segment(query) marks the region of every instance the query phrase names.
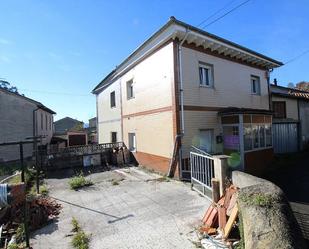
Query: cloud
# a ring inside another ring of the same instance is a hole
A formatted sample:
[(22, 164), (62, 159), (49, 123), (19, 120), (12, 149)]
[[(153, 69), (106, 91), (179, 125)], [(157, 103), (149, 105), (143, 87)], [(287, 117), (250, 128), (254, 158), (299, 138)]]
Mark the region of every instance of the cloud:
[(0, 37), (0, 44), (6, 45), (10, 44), (10, 41), (6, 39)]

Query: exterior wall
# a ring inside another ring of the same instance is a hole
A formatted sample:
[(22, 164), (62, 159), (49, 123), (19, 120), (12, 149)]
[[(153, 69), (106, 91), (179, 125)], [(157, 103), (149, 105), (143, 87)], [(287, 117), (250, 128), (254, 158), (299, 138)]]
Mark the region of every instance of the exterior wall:
[[(216, 143), (216, 136), (221, 135), (222, 133), (220, 122), (217, 112), (220, 108), (232, 107), (262, 109), (269, 109), (269, 99), (267, 81), (265, 75), (265, 71), (259, 69), (223, 59), (185, 47), (183, 49), (183, 66), (184, 104), (185, 113), (184, 111), (185, 127), (185, 135), (183, 141), (183, 159), (189, 156), (190, 145), (198, 145), (199, 141), (199, 130), (214, 129), (213, 147), (216, 153), (222, 153), (224, 145)], [(199, 62), (202, 62), (213, 65), (214, 77), (214, 87), (200, 87), (199, 78)], [(261, 95), (255, 95), (251, 94), (251, 75), (260, 76)]]
[[(49, 144), (53, 135), (53, 115), (41, 109), (39, 109), (35, 112), (36, 120), (36, 127), (35, 125), (36, 132), (36, 136), (39, 136), (42, 135), (46, 137), (42, 139), (42, 144), (44, 145)], [(47, 121), (46, 123), (46, 119), (47, 117)], [(44, 118), (43, 119), (43, 120), (40, 119)]]
[(301, 139), (303, 146), (308, 146), (309, 142), (309, 101), (305, 101), (299, 100), (299, 112), (300, 116), (301, 132)]
[[(30, 101), (14, 94), (7, 93), (3, 91), (0, 91), (0, 128), (0, 143), (20, 141), (25, 141), (27, 137), (31, 137), (34, 135), (33, 116), (33, 111), (37, 109), (37, 105)], [(53, 122), (53, 115), (45, 111), (39, 109), (36, 113), (40, 114), (35, 117), (37, 124), (35, 128), (36, 135), (47, 135), (47, 137), (41, 141), (45, 144), (50, 142), (53, 132), (52, 126)], [(19, 146), (15, 145), (10, 146), (0, 146), (0, 160), (6, 161), (17, 160), (20, 158), (19, 152)], [(28, 157), (32, 156), (33, 146), (32, 144), (24, 144), (23, 147), (24, 153), (24, 157)], [(51, 126), (48, 126), (46, 131), (45, 116), (46, 114), (48, 118), (51, 117)], [(43, 129), (41, 129), (41, 116), (41, 112), (43, 115)]]
[[(183, 73), (184, 95), (184, 104), (192, 106), (223, 107), (237, 107), (263, 109), (269, 109), (269, 102), (267, 80), (265, 76), (265, 71), (256, 68), (233, 62), (188, 48), (183, 48)], [(204, 87), (200, 87), (199, 82), (199, 62), (202, 62), (212, 64), (214, 69), (214, 88)], [(251, 75), (260, 76), (261, 96), (251, 94), (251, 85), (250, 78)]]
[(185, 134), (183, 140), (183, 157), (185, 158), (189, 157), (189, 153), (190, 151), (191, 145), (198, 147), (199, 145), (199, 133), (202, 128), (202, 130), (213, 129), (214, 131), (214, 142), (213, 147), (216, 153), (222, 153), (223, 149), (222, 144), (216, 144), (215, 139), (217, 135), (221, 134), (222, 130), (220, 126), (220, 119), (218, 116), (216, 111), (185, 111), (184, 115), (185, 119)]
[[(17, 141), (24, 141), (28, 137), (33, 136), (33, 111), (36, 107), (36, 105), (19, 97), (0, 91), (0, 128), (0, 143), (10, 142)], [(19, 159), (19, 147), (14, 145), (15, 146), (0, 146), (0, 161), (2, 160), (6, 161), (15, 160)], [(26, 157), (31, 156), (32, 152), (32, 144), (24, 145), (24, 156)]]
[(274, 156), (273, 148), (269, 148), (271, 149), (259, 150), (250, 152), (246, 152), (244, 157), (245, 163), (245, 172), (256, 176), (262, 176), (262, 175), (273, 160)]
[[(117, 140), (120, 141), (122, 140), (121, 117), (120, 84), (119, 80), (109, 86), (100, 93), (97, 97), (98, 132), (99, 143), (111, 143), (111, 132), (117, 132)], [(115, 91), (116, 105), (115, 107), (111, 108), (110, 101), (110, 93)]]
[(286, 98), (277, 96), (272, 96), (272, 101), (282, 101), (286, 102), (286, 118), (289, 119), (298, 120), (298, 106), (297, 99), (290, 98)]
[[(148, 57), (121, 76), (113, 83), (105, 88), (97, 97), (98, 105), (99, 143), (110, 142), (111, 132), (116, 130), (118, 139), (124, 141), (128, 147), (128, 133), (134, 132), (136, 135), (136, 150), (135, 154), (136, 158), (141, 165), (150, 167), (165, 173), (167, 172), (169, 161), (172, 155), (174, 142), (173, 125), (173, 114), (172, 110), (173, 98), (174, 71), (173, 54), (173, 43), (170, 42)], [(127, 99), (127, 82), (133, 79), (134, 98)], [(116, 94), (116, 108), (110, 108), (110, 94), (113, 90)]]

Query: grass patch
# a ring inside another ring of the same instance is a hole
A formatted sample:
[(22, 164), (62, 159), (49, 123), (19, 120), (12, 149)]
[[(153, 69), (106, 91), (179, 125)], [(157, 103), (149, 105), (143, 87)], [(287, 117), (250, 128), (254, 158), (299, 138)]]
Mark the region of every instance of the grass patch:
[(72, 239), (71, 244), (75, 249), (89, 249), (90, 235), (87, 235), (81, 228), (81, 227), (76, 219), (76, 218), (73, 217), (71, 222), (73, 229), (72, 227), (72, 232), (76, 232), (75, 233)]
[(81, 174), (79, 175), (74, 177), (69, 180), (69, 184), (71, 189), (73, 190), (77, 190), (83, 187), (88, 186), (94, 185), (92, 181), (87, 179)]
[(260, 206), (265, 207), (269, 207), (273, 205), (274, 199), (271, 195), (262, 193), (254, 193), (254, 194), (247, 195), (249, 194), (243, 194), (239, 195), (240, 200), (247, 204), (247, 205)]

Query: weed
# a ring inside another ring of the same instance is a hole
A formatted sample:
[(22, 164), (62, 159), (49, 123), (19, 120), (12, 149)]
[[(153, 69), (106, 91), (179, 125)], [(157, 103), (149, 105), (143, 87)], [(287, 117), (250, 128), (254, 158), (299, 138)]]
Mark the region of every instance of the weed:
[(25, 238), (25, 232), (24, 225), (22, 224), (20, 224), (17, 229), (16, 232), (15, 237), (16, 235), (16, 242), (19, 243), (23, 242)]
[(90, 236), (85, 233), (81, 228), (76, 218), (73, 217), (71, 223), (73, 227), (72, 232), (74, 232), (75, 233), (72, 239), (71, 243), (74, 249), (88, 249), (89, 247)]
[(81, 228), (76, 218), (74, 217), (73, 216), (71, 223), (73, 227), (72, 232), (79, 232)]
[(49, 192), (47, 186), (45, 185), (41, 185), (40, 188), (40, 193), (45, 196), (48, 195)]
[(254, 194), (247, 195), (249, 194), (243, 194), (238, 197), (242, 200), (242, 201), (248, 205), (260, 206), (264, 207), (268, 207), (272, 206), (274, 199), (271, 195), (262, 193), (254, 193)]
[(11, 244), (6, 248), (11, 249), (19, 249), (20, 248), (18, 244), (14, 243)]
[(112, 181), (112, 185), (115, 185), (113, 186), (118, 185), (119, 185), (119, 181), (118, 181), (114, 179)]
[(72, 244), (73, 248), (78, 249), (88, 249), (89, 247), (89, 242), (90, 240), (89, 235), (82, 231), (78, 231), (74, 236), (72, 240)]
[(82, 174), (79, 175), (74, 177), (69, 180), (69, 184), (71, 189), (76, 190), (77, 190), (83, 187), (93, 185), (93, 182), (91, 180), (87, 180)]

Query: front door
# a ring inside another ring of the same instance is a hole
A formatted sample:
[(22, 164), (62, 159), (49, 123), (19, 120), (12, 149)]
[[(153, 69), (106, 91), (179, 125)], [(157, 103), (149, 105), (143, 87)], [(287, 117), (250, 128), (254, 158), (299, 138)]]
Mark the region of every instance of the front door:
[(214, 152), (213, 147), (213, 143), (214, 131), (209, 129), (210, 130), (200, 130), (200, 134), (199, 139), (200, 137), (200, 142), (199, 146), (201, 150), (206, 151), (208, 153), (212, 153)]

